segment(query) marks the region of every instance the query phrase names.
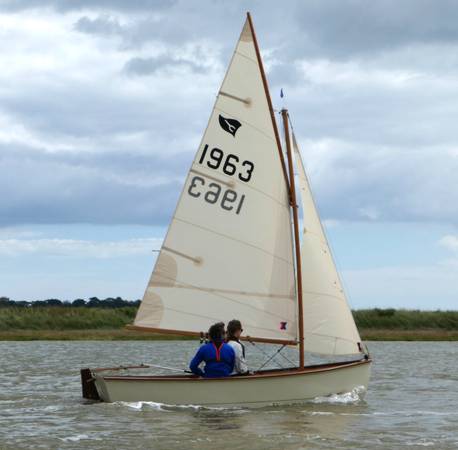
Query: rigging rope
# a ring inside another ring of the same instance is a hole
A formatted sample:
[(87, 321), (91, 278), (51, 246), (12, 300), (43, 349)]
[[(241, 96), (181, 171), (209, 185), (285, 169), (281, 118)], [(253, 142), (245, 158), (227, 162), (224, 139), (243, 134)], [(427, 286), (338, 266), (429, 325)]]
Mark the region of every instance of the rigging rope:
[[(270, 354), (263, 350), (262, 347), (257, 346), (254, 341), (249, 340), (249, 342), (266, 356), (270, 358)], [(280, 357), (281, 356), (294, 366), (298, 365), (297, 364), (289, 359), (287, 356), (282, 353), (280, 353)], [(276, 361), (275, 362), (282, 368), (284, 368), (281, 364)], [(283, 347), (287, 345), (285, 344), (284, 344)], [(276, 356), (277, 354), (273, 355)]]
[[(255, 373), (259, 372), (262, 368), (266, 366), (270, 361), (286, 347), (286, 344), (283, 344), (277, 351), (254, 372)], [(282, 369), (284, 367), (282, 366), (277, 362), (278, 366), (279, 364)]]
[[(271, 355), (265, 351), (260, 347), (256, 345), (253, 341), (249, 340), (250, 343), (255, 347), (262, 353), (267, 357), (269, 358), (268, 362), (269, 361), (272, 359)], [(280, 368), (284, 368), (279, 362), (275, 360), (275, 362)], [(274, 357), (276, 355), (275, 353)]]

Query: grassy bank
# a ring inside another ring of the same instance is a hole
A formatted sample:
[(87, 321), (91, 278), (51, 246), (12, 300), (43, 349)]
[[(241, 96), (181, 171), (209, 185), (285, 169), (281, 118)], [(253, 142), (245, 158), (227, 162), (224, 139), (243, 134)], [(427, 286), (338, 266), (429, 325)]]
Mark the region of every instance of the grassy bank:
[(188, 337), (139, 332), (123, 329), (86, 329), (84, 330), (18, 330), (0, 331), (0, 341), (23, 341), (46, 340), (62, 340), (66, 341), (75, 340), (165, 340), (184, 340), (191, 339)]
[[(124, 329), (125, 325), (133, 322), (137, 308), (133, 306), (118, 308), (58, 307), (10, 307), (0, 308), (0, 340), (141, 340), (174, 339), (174, 336), (137, 332)], [(364, 340), (458, 340), (458, 311), (423, 311), (380, 309), (354, 311), (355, 320)]]
[[(137, 332), (123, 329), (88, 329), (84, 330), (18, 330), (0, 331), (0, 341), (24, 341), (47, 340), (71, 341), (78, 340), (103, 340), (110, 341), (119, 340), (123, 341), (132, 340), (186, 340), (195, 339), (188, 337)], [(438, 330), (371, 330), (361, 329), (360, 332), (362, 340), (367, 341), (458, 341), (458, 332)]]
[(355, 310), (353, 312), (358, 328), (365, 329), (376, 330), (430, 330), (453, 331), (458, 332), (458, 311), (431, 311), (383, 309), (369, 309), (365, 310)]
[(99, 330), (110, 329), (121, 329), (126, 325), (133, 322), (137, 307), (105, 308), (69, 307), (28, 307), (24, 308), (12, 307), (6, 308), (0, 308), (0, 332), (8, 331), (31, 330), (80, 330), (95, 329)]

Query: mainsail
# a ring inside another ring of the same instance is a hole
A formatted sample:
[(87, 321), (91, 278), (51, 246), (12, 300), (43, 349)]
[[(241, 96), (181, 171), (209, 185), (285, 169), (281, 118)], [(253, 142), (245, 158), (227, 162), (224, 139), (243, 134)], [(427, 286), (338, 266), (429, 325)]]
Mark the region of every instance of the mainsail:
[(298, 145), (293, 132), (293, 146), (297, 170), (297, 178), (303, 214), (303, 232), (301, 245), (304, 341), (304, 350), (310, 352), (331, 355), (358, 354), (362, 352), (359, 346), (361, 340), (345, 295), (313, 198)]
[(145, 329), (186, 334), (198, 334), (206, 331), (212, 322), (237, 318), (243, 321), (244, 334), (253, 340), (284, 343), (297, 343), (297, 312), (291, 222), (287, 180), (277, 143), (276, 126), (272, 119), (270, 102), (251, 24), (247, 19), (219, 93), (204, 136), (192, 165), (141, 304), (134, 325)]

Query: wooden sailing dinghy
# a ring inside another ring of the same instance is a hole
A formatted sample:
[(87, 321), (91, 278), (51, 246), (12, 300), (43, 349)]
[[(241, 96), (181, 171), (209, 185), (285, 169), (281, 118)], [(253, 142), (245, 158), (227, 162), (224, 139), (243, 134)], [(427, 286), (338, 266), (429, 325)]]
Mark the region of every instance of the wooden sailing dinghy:
[[(290, 129), (288, 111), (281, 111), (285, 136), (285, 157), (283, 152), (259, 50), (251, 18), (249, 13), (219, 93), (205, 133), (187, 178), (137, 315), (131, 328), (148, 332), (201, 336), (213, 322), (239, 318), (243, 323), (246, 339), (256, 342), (298, 346), (299, 366), (286, 369), (260, 371), (252, 375), (215, 379), (203, 379), (190, 375), (164, 376), (124, 375), (105, 369), (83, 369), (83, 396), (108, 401), (148, 401), (184, 405), (261, 405), (299, 402), (319, 396), (348, 392), (356, 388), (367, 388), (371, 362), (364, 350), (341, 284), (313, 199), (296, 140)], [(304, 360), (305, 352), (338, 357), (348, 355), (348, 361), (306, 367)], [(299, 206), (302, 211), (303, 230), (300, 237), (298, 212)], [(299, 196), (296, 196), (294, 165), (296, 169)]]

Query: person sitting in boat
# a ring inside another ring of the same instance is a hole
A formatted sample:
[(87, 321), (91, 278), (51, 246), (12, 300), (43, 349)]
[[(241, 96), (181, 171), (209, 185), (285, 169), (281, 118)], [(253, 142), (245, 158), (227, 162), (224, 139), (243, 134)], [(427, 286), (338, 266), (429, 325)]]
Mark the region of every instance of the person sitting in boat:
[(243, 331), (242, 325), (239, 320), (234, 319), (229, 322), (227, 326), (227, 344), (233, 348), (235, 355), (235, 359), (234, 370), (231, 375), (245, 375), (249, 373), (245, 358), (245, 349), (244, 345), (240, 341), (240, 337)]
[[(234, 371), (235, 355), (233, 348), (224, 341), (225, 335), (225, 325), (222, 321), (211, 326), (208, 333), (209, 334), (210, 342), (201, 346), (192, 360), (190, 364), (190, 369), (195, 374), (207, 378), (227, 377)], [(203, 361), (205, 364), (203, 371), (199, 366)]]

